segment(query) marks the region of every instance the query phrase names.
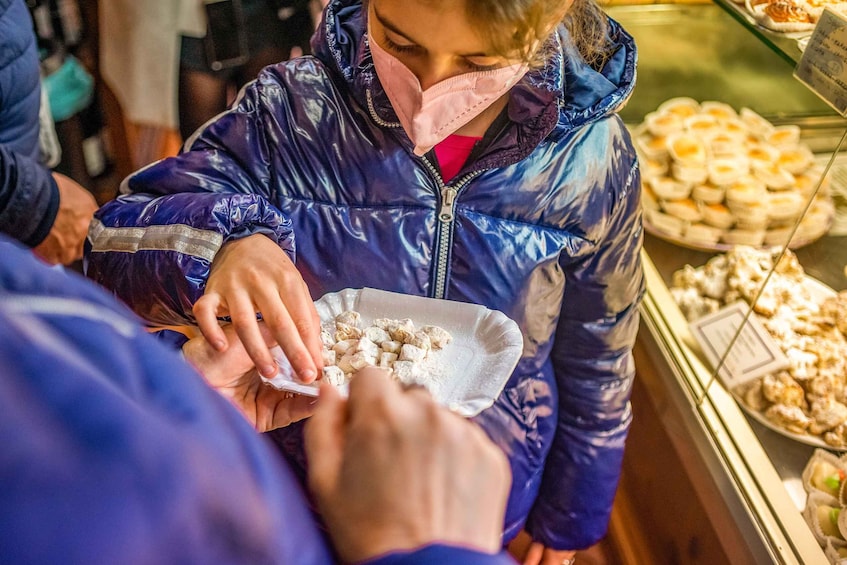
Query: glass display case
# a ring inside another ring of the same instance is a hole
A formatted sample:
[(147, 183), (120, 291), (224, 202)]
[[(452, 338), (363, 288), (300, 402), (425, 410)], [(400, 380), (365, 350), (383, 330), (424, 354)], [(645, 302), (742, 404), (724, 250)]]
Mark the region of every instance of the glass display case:
[[(647, 283), (637, 361), (650, 370), (639, 370), (639, 378), (659, 408), (665, 427), (673, 427), (685, 470), (701, 469), (702, 492), (708, 492), (707, 513), (712, 521), (727, 521), (727, 549), (730, 562), (827, 563), (826, 555), (802, 515), (807, 499), (800, 475), (816, 448), (813, 443), (793, 439), (742, 405), (715, 377), (692, 336), (688, 322), (671, 294), (674, 273), (686, 266), (700, 267), (723, 251), (682, 244), (647, 232), (643, 252)], [(799, 125), (801, 141), (814, 151), (818, 171), (826, 170), (834, 212), (823, 236), (794, 250), (807, 276), (823, 284), (832, 293), (847, 289), (847, 154), (842, 158), (838, 149), (847, 129), (847, 122), (791, 75), (801, 56), (802, 35), (777, 33), (758, 27), (742, 6), (725, 0), (717, 0), (717, 4), (665, 4), (608, 7), (606, 11), (634, 36), (639, 49), (638, 81), (634, 95), (620, 114), (635, 133), (644, 123), (645, 117), (669, 99), (688, 96), (698, 101), (720, 101), (736, 109), (750, 108), (776, 126)]]

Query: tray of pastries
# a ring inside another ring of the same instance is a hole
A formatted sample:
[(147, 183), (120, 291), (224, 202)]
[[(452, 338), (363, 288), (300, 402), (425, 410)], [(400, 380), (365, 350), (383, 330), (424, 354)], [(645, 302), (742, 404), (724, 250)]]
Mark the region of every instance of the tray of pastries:
[(847, 563), (847, 512), (844, 507), (847, 503), (847, 460), (844, 455), (839, 456), (822, 449), (816, 449), (806, 464), (801, 476), (807, 500), (803, 509), (803, 516), (831, 564), (842, 565)]
[[(847, 451), (847, 290), (839, 293), (807, 275), (794, 254), (789, 250), (779, 259), (780, 250), (737, 246), (723, 254), (717, 255), (698, 268), (688, 265), (673, 274), (670, 292), (688, 320), (692, 321), (741, 299), (751, 305), (754, 313), (777, 342), (789, 361), (788, 369), (758, 378), (731, 391), (744, 410), (759, 422), (785, 436), (809, 445)], [(765, 281), (771, 269), (773, 274)]]
[(800, 128), (793, 125), (776, 126), (749, 108), (736, 109), (719, 101), (699, 101), (681, 96), (665, 101), (632, 131), (641, 166), (644, 225), (647, 232), (679, 245), (704, 251), (726, 251), (735, 245), (762, 247), (788, 245), (795, 248), (811, 243), (825, 234), (831, 224), (835, 212), (826, 180), (821, 179), (823, 169), (808, 146), (800, 142)]
[(806, 35), (813, 31), (825, 8), (829, 8), (843, 15), (847, 13), (847, 3), (835, 0), (734, 0), (743, 6), (746, 11), (757, 24), (772, 31), (780, 32), (793, 36)]

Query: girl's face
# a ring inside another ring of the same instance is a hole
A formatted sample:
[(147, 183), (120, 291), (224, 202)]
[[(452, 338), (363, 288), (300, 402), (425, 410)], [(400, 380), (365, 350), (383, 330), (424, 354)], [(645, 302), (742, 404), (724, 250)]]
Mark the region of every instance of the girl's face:
[(466, 17), (464, 1), (404, 0), (370, 0), (368, 5), (371, 35), (370, 40), (376, 42), (400, 61), (415, 74), (424, 90), (443, 80), (468, 72), (489, 70), (514, 64), (521, 61), (497, 56), (475, 30)]

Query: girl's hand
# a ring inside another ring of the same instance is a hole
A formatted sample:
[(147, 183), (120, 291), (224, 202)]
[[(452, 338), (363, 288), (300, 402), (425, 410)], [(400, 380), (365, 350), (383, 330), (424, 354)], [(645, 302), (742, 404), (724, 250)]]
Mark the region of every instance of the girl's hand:
[(533, 541), (530, 546), (522, 562), (525, 565), (571, 565), (576, 552), (572, 550), (554, 550), (546, 547), (539, 542)]
[(257, 234), (224, 244), (216, 256), (212, 265), (204, 296), (199, 299), (193, 309), (200, 331), (217, 351), (225, 351), (230, 344), (218, 322), (218, 317), (229, 316), (235, 331), (248, 355), (263, 376), (272, 377), (277, 372), (277, 367), (261, 334), (257, 317), (259, 312), (274, 341), (279, 344), (297, 375), (305, 384), (314, 381), (322, 367), (320, 335), (320, 320), (304, 281), (287, 254), (265, 235)]
[[(183, 353), (185, 357), (205, 379), (210, 386), (236, 406), (253, 426), (260, 432), (273, 430), (310, 416), (315, 404), (314, 399), (277, 390), (263, 383), (245, 349), (236, 335), (233, 327), (229, 325), (221, 329), (229, 346), (223, 351), (218, 351), (202, 336), (191, 339), (183, 347)], [(265, 346), (274, 346), (274, 341), (264, 324), (258, 324)]]

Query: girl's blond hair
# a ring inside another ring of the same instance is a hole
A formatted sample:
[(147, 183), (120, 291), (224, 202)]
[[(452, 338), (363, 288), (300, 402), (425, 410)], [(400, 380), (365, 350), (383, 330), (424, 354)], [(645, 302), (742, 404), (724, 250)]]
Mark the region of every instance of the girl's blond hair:
[(542, 65), (544, 53), (534, 47), (544, 42), (560, 22), (565, 25), (576, 48), (586, 62), (596, 69), (602, 68), (610, 53), (609, 23), (607, 17), (595, 0), (571, 0), (561, 0), (465, 0), (468, 18), (499, 55), (511, 57), (516, 55), (534, 65)]

